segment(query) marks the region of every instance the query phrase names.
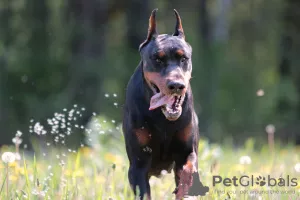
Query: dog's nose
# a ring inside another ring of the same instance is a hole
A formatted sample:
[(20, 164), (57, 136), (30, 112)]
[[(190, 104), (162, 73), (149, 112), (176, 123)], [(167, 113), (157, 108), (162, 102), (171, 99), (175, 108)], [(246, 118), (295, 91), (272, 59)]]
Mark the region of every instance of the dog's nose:
[(182, 91), (184, 88), (185, 90), (185, 85), (183, 83), (179, 82), (176, 82), (172, 81), (168, 83), (168, 86), (167, 84), (169, 91), (170, 89), (172, 93), (178, 93)]

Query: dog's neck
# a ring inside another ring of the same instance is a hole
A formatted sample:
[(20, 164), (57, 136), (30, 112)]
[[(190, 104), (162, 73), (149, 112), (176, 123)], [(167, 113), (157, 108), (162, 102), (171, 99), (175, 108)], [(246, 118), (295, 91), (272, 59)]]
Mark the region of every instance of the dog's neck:
[(143, 81), (144, 87), (143, 86), (144, 90), (144, 96), (147, 103), (148, 104), (150, 104), (151, 97), (155, 94), (154, 93), (153, 91), (147, 83), (144, 75), (143, 62), (144, 61), (141, 61), (139, 66), (141, 69)]

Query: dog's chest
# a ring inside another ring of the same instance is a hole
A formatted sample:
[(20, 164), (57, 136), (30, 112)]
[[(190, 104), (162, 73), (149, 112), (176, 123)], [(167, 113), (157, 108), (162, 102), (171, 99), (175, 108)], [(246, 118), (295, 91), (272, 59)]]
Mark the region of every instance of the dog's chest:
[(167, 170), (169, 173), (173, 166), (174, 162), (173, 161), (173, 140), (174, 138), (166, 133), (165, 134), (161, 133), (159, 134), (162, 134), (157, 137), (152, 138), (151, 143), (150, 141), (149, 147), (151, 151), (152, 156), (151, 163), (150, 175), (158, 176), (160, 175), (162, 170)]

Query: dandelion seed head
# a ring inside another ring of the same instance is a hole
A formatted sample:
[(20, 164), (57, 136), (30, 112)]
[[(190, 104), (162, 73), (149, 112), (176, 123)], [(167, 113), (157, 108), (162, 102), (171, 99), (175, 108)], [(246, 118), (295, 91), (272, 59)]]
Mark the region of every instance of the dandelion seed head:
[(298, 164), (295, 164), (294, 168), (296, 172), (300, 173), (300, 163), (296, 163)]
[(252, 163), (251, 157), (249, 156), (241, 156), (239, 160), (240, 164), (244, 165), (248, 165)]
[(20, 145), (22, 143), (22, 139), (19, 137), (14, 137), (12, 140), (13, 143), (17, 145)]
[(15, 154), (15, 159), (19, 161), (20, 159), (21, 161), (21, 156), (17, 151)]
[(263, 94), (265, 94), (263, 89), (259, 89), (259, 91), (258, 89), (256, 93), (257, 95), (258, 96), (260, 97), (265, 95)]
[(15, 154), (11, 152), (4, 152), (2, 155), (2, 161), (5, 163), (10, 163), (14, 162), (16, 158), (15, 159)]
[(265, 129), (268, 134), (274, 134), (276, 130), (274, 125), (272, 124), (268, 124), (270, 125), (267, 125)]
[(22, 132), (18, 130), (16, 133), (16, 137), (21, 137), (22, 136)]
[(39, 135), (44, 135), (48, 132), (45, 131), (43, 126), (38, 122), (34, 125), (33, 129), (34, 127), (34, 132)]

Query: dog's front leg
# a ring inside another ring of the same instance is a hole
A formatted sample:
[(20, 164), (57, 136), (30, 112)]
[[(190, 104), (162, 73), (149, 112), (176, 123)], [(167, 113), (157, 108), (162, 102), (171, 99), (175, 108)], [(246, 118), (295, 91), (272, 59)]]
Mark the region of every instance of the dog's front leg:
[(138, 194), (139, 199), (143, 199), (146, 197), (147, 200), (150, 200), (151, 198), (149, 181), (148, 172), (150, 166), (151, 160), (151, 158), (149, 157), (141, 159), (142, 158), (137, 157), (130, 165), (128, 175), (130, 184), (135, 195), (136, 197)]
[(175, 165), (175, 170), (174, 168), (175, 176), (176, 188), (174, 192), (176, 195), (176, 200), (180, 200), (185, 196), (187, 195), (192, 196), (203, 196), (209, 191), (208, 187), (203, 185), (200, 180), (197, 168), (198, 168), (198, 160), (196, 152), (191, 152), (193, 153), (190, 153), (186, 160), (184, 164), (183, 165), (180, 159), (178, 163), (178, 164)]
[(187, 157), (187, 159), (183, 159), (183, 155), (178, 155), (178, 158), (175, 162), (175, 169), (174, 167), (175, 178), (176, 188), (174, 192), (176, 195), (176, 200), (181, 200), (184, 196), (188, 194), (189, 189), (192, 185), (194, 181), (192, 176), (198, 175), (197, 170), (197, 155), (195, 152), (191, 152)]

